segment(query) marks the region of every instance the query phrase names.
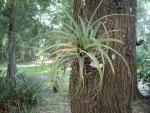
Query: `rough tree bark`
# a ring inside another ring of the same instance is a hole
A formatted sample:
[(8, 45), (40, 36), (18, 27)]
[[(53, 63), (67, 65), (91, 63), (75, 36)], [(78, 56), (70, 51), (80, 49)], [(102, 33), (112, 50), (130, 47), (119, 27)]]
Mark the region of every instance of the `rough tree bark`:
[(8, 65), (7, 74), (8, 76), (12, 76), (12, 77), (16, 75), (16, 40), (15, 36), (16, 30), (16, 24), (17, 8), (17, 0), (13, 0), (12, 3), (11, 7), (10, 5), (9, 19), (9, 23), (8, 38)]
[[(106, 65), (105, 70), (105, 72), (103, 84), (101, 91), (98, 91), (98, 94), (95, 89), (99, 80), (97, 71), (96, 70), (92, 68), (86, 67), (86, 72), (84, 75), (85, 81), (84, 88), (85, 89), (76, 96), (73, 95), (76, 93), (76, 87), (78, 82), (79, 76), (78, 70), (79, 70), (78, 64), (75, 61), (72, 66), (72, 73), (70, 81), (70, 94), (72, 98), (71, 101), (71, 109), (72, 113), (131, 113), (132, 111), (132, 107), (131, 109), (132, 104), (133, 86), (133, 79), (136, 74), (136, 22), (136, 18), (133, 16), (123, 16), (119, 15), (121, 16), (112, 16), (106, 19), (105, 18), (107, 29), (109, 30), (113, 30), (120, 29), (125, 31), (123, 32), (115, 32), (111, 34), (112, 38), (117, 38), (123, 41), (125, 45), (120, 45), (115, 43), (111, 43), (111, 47), (112, 47), (122, 54), (122, 55), (126, 60), (130, 68), (131, 75), (128, 71), (123, 61), (116, 54), (115, 56), (115, 60), (114, 58), (113, 63), (115, 67), (115, 74), (112, 74), (110, 67)], [(128, 14), (135, 15), (136, 13), (136, 0), (104, 0), (103, 4), (101, 6), (96, 14), (95, 19), (99, 18), (105, 15), (117, 13), (122, 14)], [(96, 0), (86, 0), (85, 3), (83, 11), (81, 11), (81, 0), (74, 0), (74, 9), (73, 16), (74, 14), (76, 20), (78, 19), (78, 15), (80, 15), (84, 17), (83, 14), (89, 19), (93, 13), (100, 1)], [(114, 54), (111, 52), (108, 53), (111, 57)]]

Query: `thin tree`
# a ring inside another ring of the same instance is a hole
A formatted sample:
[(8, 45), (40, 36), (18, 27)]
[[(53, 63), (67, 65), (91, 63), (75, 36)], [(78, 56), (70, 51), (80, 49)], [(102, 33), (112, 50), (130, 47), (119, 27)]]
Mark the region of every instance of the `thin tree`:
[[(78, 73), (79, 68), (78, 64), (74, 62), (72, 66), (72, 73), (70, 81), (70, 94), (72, 98), (71, 99), (71, 109), (72, 113), (131, 113), (132, 111), (132, 107), (131, 109), (132, 104), (133, 86), (133, 79), (136, 74), (136, 57), (135, 59), (136, 53), (136, 20), (135, 16), (130, 16), (132, 15), (136, 15), (137, 1), (138, 0), (104, 0), (101, 5), (95, 16), (95, 20), (105, 15), (116, 14), (121, 14), (116, 16), (111, 16), (104, 19), (104, 23), (107, 31), (120, 29), (122, 31), (118, 32), (113, 32), (110, 34), (112, 38), (116, 38), (122, 40), (124, 43), (124, 45), (120, 45), (115, 43), (111, 43), (111, 47), (118, 51), (126, 60), (130, 68), (130, 74), (129, 72), (122, 60), (115, 54), (109, 51), (109, 55), (112, 57), (114, 66), (115, 66), (115, 74), (113, 74), (110, 68), (106, 63), (104, 79), (102, 88), (99, 90), (94, 90), (96, 89), (99, 78), (97, 71), (95, 69), (88, 67), (86, 67), (87, 71), (84, 75), (85, 82), (84, 80), (84, 89), (76, 96), (73, 95), (76, 94), (76, 90), (78, 82), (79, 76), (79, 71)], [(96, 8), (100, 2), (101, 1), (95, 0), (84, 0), (86, 1), (78, 0), (74, 0), (74, 5), (73, 16), (74, 14), (76, 20), (78, 20), (79, 16), (83, 17), (85, 21), (88, 21)], [(120, 15), (123, 14), (131, 14), (127, 16)], [(99, 33), (103, 32), (103, 30)]]
[(13, 0), (8, 4), (10, 4), (9, 11), (9, 22), (8, 37), (8, 66), (7, 75), (10, 76), (15, 76), (16, 74), (16, 36), (15, 38), (16, 32), (16, 26), (17, 10), (17, 0)]

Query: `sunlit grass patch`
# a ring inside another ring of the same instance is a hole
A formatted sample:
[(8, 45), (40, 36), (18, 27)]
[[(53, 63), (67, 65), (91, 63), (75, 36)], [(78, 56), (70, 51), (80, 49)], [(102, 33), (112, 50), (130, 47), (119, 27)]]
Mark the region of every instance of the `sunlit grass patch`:
[[(50, 74), (51, 65), (49, 64), (42, 64), (38, 65), (34, 64), (23, 64), (21, 65), (17, 65), (17, 72), (26, 73), (26, 75), (31, 76), (44, 75), (48, 75), (49, 72)], [(6, 72), (7, 70), (7, 65), (5, 64), (1, 64), (0, 67), (1, 72)]]
[(0, 64), (0, 68), (1, 72), (4, 71), (2, 72), (6, 71), (7, 67), (7, 65), (5, 64)]
[(23, 66), (18, 66), (18, 72), (24, 72), (29, 76), (33, 76), (42, 75), (46, 75), (50, 72), (50, 68), (51, 68), (50, 64), (41, 64), (43, 65), (39, 65), (29, 66), (31, 65)]

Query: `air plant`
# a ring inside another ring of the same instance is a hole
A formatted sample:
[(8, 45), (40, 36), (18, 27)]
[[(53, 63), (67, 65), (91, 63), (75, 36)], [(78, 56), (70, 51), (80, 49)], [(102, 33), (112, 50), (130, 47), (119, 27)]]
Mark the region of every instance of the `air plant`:
[[(100, 3), (96, 10), (95, 11), (89, 22), (84, 22), (84, 21), (80, 16), (79, 18), (79, 22), (76, 22), (75, 20), (70, 14), (66, 13), (71, 23), (71, 25), (64, 23), (63, 24), (67, 29), (60, 30), (56, 31), (53, 31), (51, 36), (49, 40), (58, 40), (59, 42), (52, 45), (45, 50), (43, 51), (47, 51), (51, 54), (50, 55), (49, 57), (53, 59), (53, 62), (51, 71), (51, 75), (54, 75), (55, 71), (61, 67), (66, 62), (75, 60), (78, 62), (79, 66), (79, 73), (80, 77), (78, 86), (81, 87), (82, 84), (84, 87), (84, 72), (86, 59), (88, 58), (89, 61), (93, 63), (95, 68), (97, 68), (99, 75), (100, 80), (99, 81), (98, 86), (102, 85), (105, 68), (106, 61), (110, 67), (113, 73), (115, 73), (115, 71), (113, 63), (113, 59), (109, 56), (108, 51), (112, 51), (116, 55), (120, 56), (128, 68), (128, 65), (124, 58), (123, 58), (121, 54), (111, 47), (110, 46), (110, 42), (114, 42), (122, 44), (124, 43), (120, 40), (111, 37), (110, 33), (119, 31), (123, 31), (121, 30), (117, 30), (107, 31), (107, 29), (104, 22), (102, 21), (109, 16), (113, 16), (115, 14), (105, 16), (100, 18), (97, 20), (93, 22), (93, 19), (96, 12), (101, 3)], [(99, 31), (104, 28), (103, 33), (104, 34), (99, 35)], [(100, 56), (100, 61), (99, 59)]]

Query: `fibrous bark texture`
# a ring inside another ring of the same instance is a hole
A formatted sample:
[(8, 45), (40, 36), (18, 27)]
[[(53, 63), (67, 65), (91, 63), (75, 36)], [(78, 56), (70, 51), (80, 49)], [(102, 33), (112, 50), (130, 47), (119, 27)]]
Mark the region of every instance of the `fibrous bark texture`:
[[(72, 73), (70, 81), (71, 108), (72, 113), (131, 113), (132, 111), (131, 104), (132, 106), (133, 84), (133, 79), (136, 74), (136, 61), (135, 57), (136, 45), (136, 16), (132, 16), (136, 14), (136, 0), (104, 0), (104, 1), (95, 15), (94, 19), (97, 19), (103, 16), (113, 14), (121, 14), (119, 15), (106, 17), (104, 21), (108, 31), (113, 30), (121, 30), (123, 31), (111, 32), (111, 38), (121, 39), (125, 44), (111, 43), (111, 47), (117, 50), (126, 60), (130, 69), (130, 73), (122, 59), (113, 52), (109, 51), (109, 55), (113, 57), (113, 62), (115, 69), (115, 74), (113, 74), (110, 67), (106, 64), (104, 77), (103, 84), (100, 90), (96, 87), (99, 81), (99, 76), (96, 69), (92, 68), (87, 65), (85, 68), (86, 70), (84, 75), (85, 83), (83, 89), (81, 88), (79, 95), (75, 95), (77, 90), (76, 89), (78, 83), (79, 77), (79, 67), (77, 62), (72, 63)], [(98, 0), (85, 0), (85, 4), (80, 0), (74, 0), (74, 10), (73, 14), (77, 21), (79, 15), (86, 19), (84, 20), (89, 20), (94, 11), (98, 5), (100, 1)], [(104, 32), (104, 29), (99, 33)], [(127, 15), (121, 15), (123, 14), (129, 14)]]

